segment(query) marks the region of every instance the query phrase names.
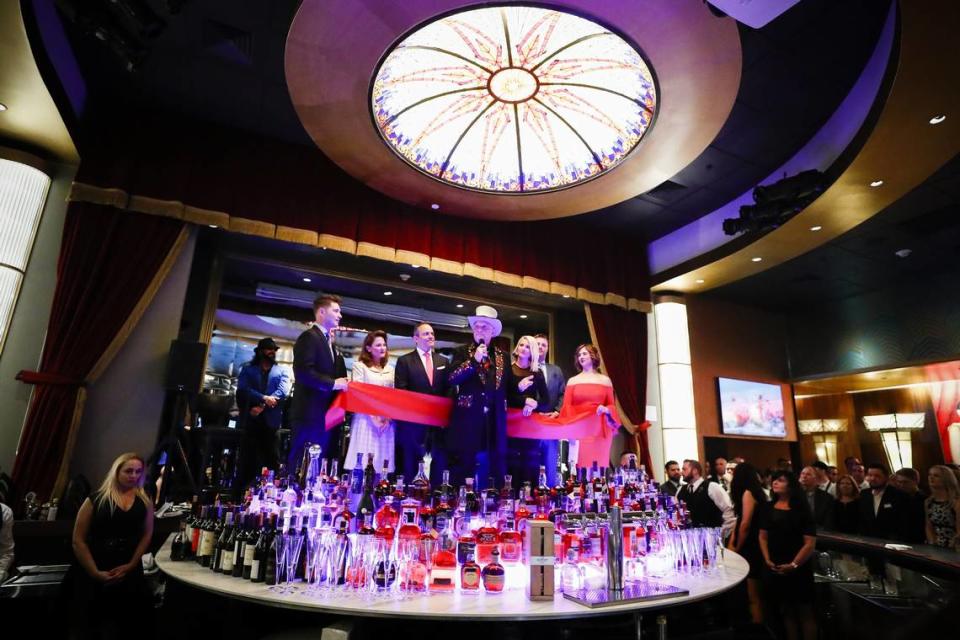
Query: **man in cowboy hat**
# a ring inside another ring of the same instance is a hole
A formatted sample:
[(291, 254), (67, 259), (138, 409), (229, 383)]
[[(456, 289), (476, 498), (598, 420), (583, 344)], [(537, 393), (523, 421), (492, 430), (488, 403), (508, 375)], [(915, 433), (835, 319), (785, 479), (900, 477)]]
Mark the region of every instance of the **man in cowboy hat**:
[(238, 422), (242, 432), (239, 479), (242, 487), (251, 481), (263, 465), (273, 470), (278, 467), (279, 445), (277, 433), (282, 421), (282, 406), (291, 389), (291, 382), (288, 372), (275, 363), (278, 345), (269, 337), (259, 341), (254, 351), (254, 357), (240, 372), (237, 385)]
[[(495, 309), (481, 304), (467, 320), (473, 332), (473, 342), (457, 349), (448, 368), (448, 382), (455, 390), (453, 397), (454, 404), (445, 438), (445, 448), (451, 471), (451, 482), (457, 487), (467, 477), (478, 475), (484, 485), (491, 476), (499, 485), (506, 470), (507, 439), (506, 428), (506, 389), (516, 386), (522, 393), (534, 382), (529, 378), (515, 379), (508, 356), (490, 343), (500, 333), (503, 327)], [(526, 399), (531, 410), (536, 408), (536, 399)]]

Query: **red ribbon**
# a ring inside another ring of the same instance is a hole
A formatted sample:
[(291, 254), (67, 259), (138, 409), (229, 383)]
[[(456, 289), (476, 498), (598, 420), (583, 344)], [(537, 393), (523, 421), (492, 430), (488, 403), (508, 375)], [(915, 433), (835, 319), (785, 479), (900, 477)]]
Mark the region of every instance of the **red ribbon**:
[[(450, 398), (436, 396), (357, 382), (350, 382), (347, 390), (337, 394), (326, 414), (326, 430), (331, 429), (343, 422), (346, 411), (386, 417), (399, 421), (443, 427), (448, 425), (453, 403)], [(608, 428), (605, 416), (597, 416), (595, 406), (570, 412), (566, 415), (555, 418), (540, 414), (524, 417), (520, 409), (509, 409), (507, 413), (507, 433), (509, 437), (535, 439), (589, 439), (606, 437)]]

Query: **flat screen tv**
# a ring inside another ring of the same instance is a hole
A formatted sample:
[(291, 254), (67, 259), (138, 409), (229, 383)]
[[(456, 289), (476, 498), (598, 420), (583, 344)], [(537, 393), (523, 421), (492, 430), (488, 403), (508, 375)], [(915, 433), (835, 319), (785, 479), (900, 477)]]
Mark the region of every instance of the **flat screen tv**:
[(731, 435), (781, 438), (786, 436), (782, 391), (780, 385), (726, 378), (720, 377), (718, 381), (722, 427), (722, 434)]

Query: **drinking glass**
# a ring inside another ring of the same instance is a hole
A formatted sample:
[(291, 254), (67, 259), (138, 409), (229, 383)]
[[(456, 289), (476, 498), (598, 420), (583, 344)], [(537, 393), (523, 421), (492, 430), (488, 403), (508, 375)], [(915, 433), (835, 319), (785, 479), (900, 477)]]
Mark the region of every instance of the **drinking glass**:
[(289, 592), (293, 590), (293, 584), (296, 578), (296, 572), (304, 540), (303, 535), (297, 531), (291, 531), (287, 536), (287, 545), (286, 564), (287, 572), (286, 576), (287, 580), (287, 588), (284, 592)]
[(287, 535), (278, 532), (274, 538), (276, 555), (275, 559), (276, 573), (276, 581), (275, 585), (271, 586), (270, 590), (278, 593), (283, 591), (283, 585), (285, 577), (287, 544)]

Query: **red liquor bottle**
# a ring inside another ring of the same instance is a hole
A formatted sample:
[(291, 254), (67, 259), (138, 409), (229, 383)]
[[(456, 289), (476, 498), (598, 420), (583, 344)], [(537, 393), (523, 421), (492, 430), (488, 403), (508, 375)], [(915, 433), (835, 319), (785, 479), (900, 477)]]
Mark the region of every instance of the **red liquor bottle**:
[(482, 578), (480, 566), (474, 560), (474, 556), (471, 551), (467, 556), (461, 568), (461, 590), (466, 593), (478, 593)]
[(457, 559), (453, 550), (454, 546), (453, 540), (448, 537), (441, 538), (440, 547), (434, 554), (432, 565), (432, 579), (430, 585), (430, 591), (446, 592), (453, 591), (455, 586), (455, 579), (457, 567)]
[(491, 561), (482, 568), (482, 580), (485, 591), (489, 593), (501, 593), (505, 585), (505, 568), (499, 563), (500, 552), (495, 546), (491, 553)]
[(504, 564), (511, 565), (518, 564), (521, 560), (523, 551), (521, 534), (515, 530), (514, 523), (514, 517), (511, 512), (507, 516), (500, 535), (500, 543), (501, 557)]
[(475, 554), (477, 562), (482, 565), (489, 563), (492, 557), (492, 551), (497, 548), (499, 541), (500, 533), (493, 521), (494, 515), (488, 516), (482, 527), (476, 532), (476, 550)]

